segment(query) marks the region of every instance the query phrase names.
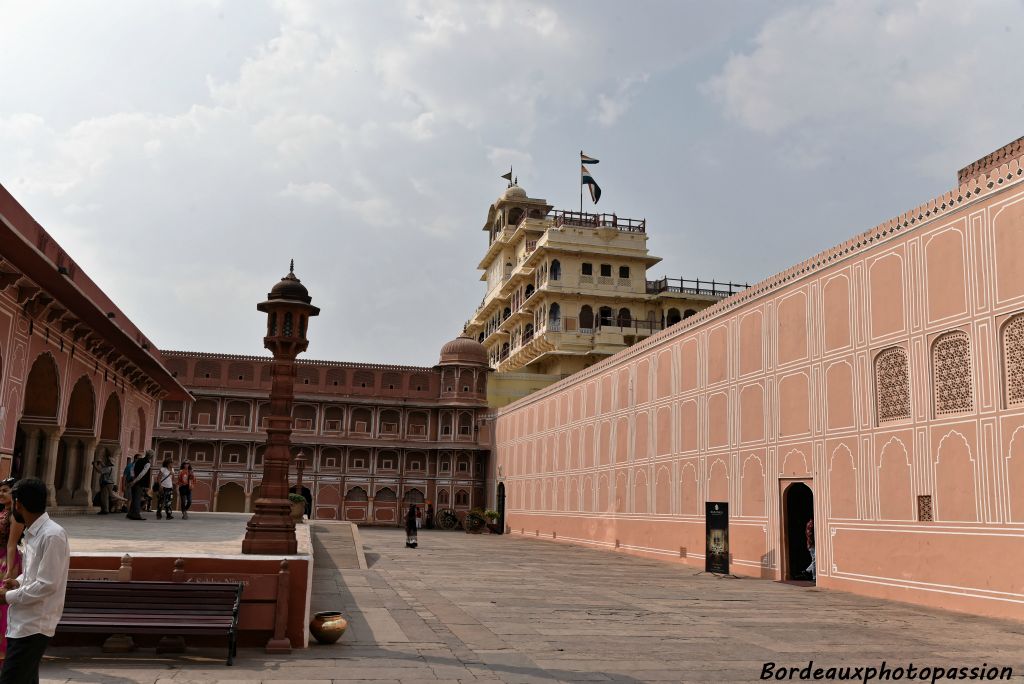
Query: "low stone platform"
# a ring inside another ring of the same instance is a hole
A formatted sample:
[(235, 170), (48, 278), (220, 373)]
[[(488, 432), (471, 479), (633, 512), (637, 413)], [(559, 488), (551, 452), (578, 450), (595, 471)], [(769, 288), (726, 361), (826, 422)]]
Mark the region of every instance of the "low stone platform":
[[(72, 554), (118, 554), (129, 553), (133, 555), (153, 554), (166, 555), (240, 555), (246, 524), (252, 515), (247, 513), (214, 513), (198, 512), (190, 514), (189, 519), (183, 520), (177, 512), (172, 520), (158, 520), (154, 513), (145, 513), (146, 521), (129, 520), (123, 514), (58, 516), (54, 519), (67, 530)], [(299, 555), (312, 555), (312, 547), (308, 524), (301, 524), (296, 527)]]

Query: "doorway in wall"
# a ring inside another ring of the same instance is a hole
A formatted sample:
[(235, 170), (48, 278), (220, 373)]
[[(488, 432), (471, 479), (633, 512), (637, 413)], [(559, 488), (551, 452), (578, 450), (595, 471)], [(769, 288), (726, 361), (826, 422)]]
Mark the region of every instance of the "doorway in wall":
[(782, 552), (784, 557), (783, 580), (799, 579), (801, 574), (810, 566), (811, 558), (807, 545), (806, 528), (813, 515), (813, 491), (805, 482), (795, 481), (785, 487), (782, 497), (783, 526)]

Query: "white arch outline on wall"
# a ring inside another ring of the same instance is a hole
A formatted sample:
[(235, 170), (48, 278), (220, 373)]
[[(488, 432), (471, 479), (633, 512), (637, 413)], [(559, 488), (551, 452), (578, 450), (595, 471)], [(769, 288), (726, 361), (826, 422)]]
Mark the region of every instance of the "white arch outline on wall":
[[(1013, 458), (1014, 444), (1018, 437), (1018, 433), (1024, 434), (1024, 424), (1016, 428), (1012, 434), (1008, 446), (1007, 453), (1004, 458), (1004, 470), (1005, 476), (1003, 484), (1006, 497), (1006, 519), (1010, 522), (1024, 522), (1024, 510), (1022, 510), (1019, 519), (1014, 517), (1012, 493), (1010, 475), (1010, 462)], [(1020, 496), (1021, 507), (1024, 508), (1024, 496)], [(1024, 482), (1018, 484), (1024, 488)], [(1022, 458), (1024, 458), (1024, 453), (1022, 453)]]
[(657, 466), (655, 473), (653, 490), (654, 494), (653, 499), (654, 505), (651, 513), (657, 514), (658, 506), (658, 484), (661, 480), (661, 476), (662, 472), (666, 473), (666, 477), (668, 485), (668, 504), (666, 508), (666, 515), (671, 514), (673, 509), (672, 502), (672, 485), (673, 481), (671, 469), (668, 465), (663, 463)]
[(813, 474), (807, 462), (807, 458), (803, 451), (797, 448), (793, 448), (786, 453), (782, 460), (780, 474), (785, 475), (787, 474), (787, 470), (786, 466), (789, 461), (789, 457), (794, 453), (799, 454), (804, 466), (803, 472), (792, 476), (812, 476)]
[[(1024, 321), (1024, 311), (1018, 311), (1008, 315), (998, 328), (997, 335), (997, 342), (999, 350), (1001, 387), (1001, 408), (1008, 409), (1012, 406), (1009, 400), (1009, 367), (1007, 363), (1005, 337), (1007, 327), (1013, 322), (1019, 320)], [(1021, 405), (1020, 401), (1013, 405)]]
[(836, 456), (842, 449), (849, 457), (853, 472), (854, 504), (854, 514), (858, 520), (860, 516), (859, 495), (859, 484), (857, 475), (858, 469), (853, 453), (845, 443), (840, 443), (829, 456), (829, 460), (827, 473), (828, 497), (828, 513), (829, 519), (837, 519), (832, 509), (833, 497), (834, 493), (832, 489), (832, 475)]
[[(973, 497), (975, 510), (975, 520), (966, 522), (983, 522), (979, 492), (979, 477), (977, 460), (974, 455), (969, 442), (964, 435), (957, 430), (951, 429), (940, 439), (936, 448), (933, 468), (932, 479), (935, 484), (937, 495), (937, 475), (943, 443), (951, 436), (956, 435), (963, 443), (967, 451), (972, 471), (974, 483)], [(935, 496), (933, 500), (933, 515), (938, 520), (942, 520), (940, 513), (941, 509), (941, 497)]]
[(682, 464), (680, 471), (679, 487), (680, 491), (679, 508), (679, 515), (694, 515), (694, 513), (685, 513), (685, 503), (682, 497), (682, 493), (683, 485), (686, 480), (686, 469), (692, 470), (692, 477), (689, 481), (693, 483), (694, 495), (696, 502), (697, 514), (700, 515), (700, 505), (701, 501), (699, 473), (693, 458)]
[(760, 456), (751, 453), (744, 459), (740, 469), (740, 501), (739, 514), (745, 516), (752, 516), (745, 510), (746, 504), (743, 494), (744, 492), (744, 479), (748, 462), (752, 459), (756, 460), (760, 471), (762, 488), (763, 504), (763, 510), (760, 516), (765, 516), (768, 514), (767, 507), (768, 500), (766, 467)]
[(709, 501), (712, 478), (714, 474), (715, 467), (720, 463), (725, 471), (726, 491), (727, 502), (731, 492), (731, 481), (728, 464), (724, 456), (714, 456), (714, 460), (708, 468), (707, 487), (704, 500)]
[(880, 520), (889, 520), (881, 517), (881, 504), (882, 500), (880, 471), (883, 464), (883, 456), (891, 443), (895, 443), (899, 446), (903, 453), (905, 464), (908, 469), (910, 505), (911, 517), (906, 520), (913, 520), (915, 507), (914, 494), (914, 479), (913, 466), (910, 455), (905, 443), (894, 435), (886, 442), (878, 453), (878, 463), (875, 467), (875, 471), (876, 501), (878, 505), (878, 516)]

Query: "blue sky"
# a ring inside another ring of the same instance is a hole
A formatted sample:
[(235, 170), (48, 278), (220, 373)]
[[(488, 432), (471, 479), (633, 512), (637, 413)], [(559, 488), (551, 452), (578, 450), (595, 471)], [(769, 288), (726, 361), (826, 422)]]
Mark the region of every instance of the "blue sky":
[(1024, 8), (1020, 1), (759, 3), (755, 2), (277, 2), (231, 1), (24, 3), (0, 0), (0, 180), (161, 348), (261, 354), (262, 317), (254, 306), (285, 271), (290, 257), (323, 313), (311, 326), (310, 358), (431, 365), (443, 343), (458, 333), (484, 293), (475, 267), (486, 245), (481, 227), (487, 208), (504, 187), (500, 175), (512, 164), (523, 188), (563, 209), (578, 206), (578, 151), (602, 159), (592, 170), (604, 190), (598, 210), (648, 219), (649, 249), (665, 260), (647, 274), (754, 282), (953, 187), (956, 169), (1024, 134), (1024, 94), (1019, 54)]

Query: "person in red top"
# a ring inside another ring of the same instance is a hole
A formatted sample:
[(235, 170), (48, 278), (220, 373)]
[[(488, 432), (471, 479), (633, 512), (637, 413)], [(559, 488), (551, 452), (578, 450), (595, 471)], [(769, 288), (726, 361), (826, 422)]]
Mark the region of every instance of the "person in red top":
[(178, 472), (178, 487), (180, 507), (183, 519), (188, 519), (188, 511), (192, 503), (192, 490), (195, 485), (195, 476), (190, 463), (185, 460)]

